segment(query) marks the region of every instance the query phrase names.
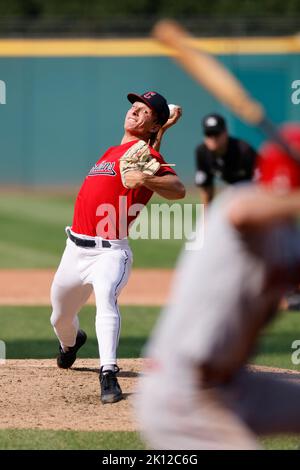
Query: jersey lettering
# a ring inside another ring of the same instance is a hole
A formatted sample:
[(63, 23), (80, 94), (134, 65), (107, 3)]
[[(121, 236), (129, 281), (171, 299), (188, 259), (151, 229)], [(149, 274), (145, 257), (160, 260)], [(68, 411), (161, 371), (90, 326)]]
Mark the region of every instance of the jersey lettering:
[(105, 175), (110, 176), (116, 176), (116, 171), (114, 170), (115, 164), (115, 162), (109, 162), (103, 161), (93, 166), (88, 175), (89, 176)]

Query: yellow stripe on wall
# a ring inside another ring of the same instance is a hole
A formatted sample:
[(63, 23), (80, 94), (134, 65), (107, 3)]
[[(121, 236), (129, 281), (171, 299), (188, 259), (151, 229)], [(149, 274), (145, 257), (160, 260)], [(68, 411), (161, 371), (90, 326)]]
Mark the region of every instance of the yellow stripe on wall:
[[(137, 56), (168, 56), (173, 54), (171, 50), (162, 46), (154, 40), (150, 39), (62, 39), (0, 39), (0, 57), (81, 57), (85, 56), (96, 57)], [(275, 37), (233, 38), (211, 38), (191, 39), (191, 43), (197, 48), (205, 50), (208, 52), (218, 54), (271, 54), (294, 53), (300, 52), (300, 34), (295, 36)]]

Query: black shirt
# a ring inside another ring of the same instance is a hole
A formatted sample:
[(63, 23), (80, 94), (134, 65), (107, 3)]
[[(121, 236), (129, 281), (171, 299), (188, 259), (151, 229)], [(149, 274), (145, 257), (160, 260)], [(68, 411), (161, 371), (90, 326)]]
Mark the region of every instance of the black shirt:
[(227, 183), (231, 184), (243, 181), (250, 181), (253, 177), (255, 162), (257, 155), (254, 149), (247, 143), (239, 139), (229, 136), (227, 149), (225, 154), (221, 156), (218, 156), (213, 152), (208, 149), (204, 143), (198, 146), (196, 150), (196, 176), (195, 181), (197, 186), (204, 187), (213, 187), (214, 183), (214, 177), (216, 176)]

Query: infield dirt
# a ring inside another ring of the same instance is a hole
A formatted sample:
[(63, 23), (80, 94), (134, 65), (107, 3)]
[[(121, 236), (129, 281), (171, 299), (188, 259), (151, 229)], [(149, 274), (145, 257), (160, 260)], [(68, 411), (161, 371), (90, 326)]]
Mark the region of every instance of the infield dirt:
[[(55, 271), (48, 269), (18, 269), (2, 269), (0, 272), (0, 305), (50, 305), (50, 287)], [(119, 298), (119, 304), (159, 306), (166, 304), (172, 279), (173, 271), (168, 269), (133, 269), (130, 276), (128, 283), (122, 292)], [(94, 296), (92, 295), (88, 303), (95, 303)]]
[[(1, 380), (1, 388), (0, 405), (1, 409), (0, 428), (71, 430), (94, 431), (137, 431), (138, 427), (134, 413), (133, 405), (136, 394), (138, 377), (142, 372), (144, 359), (122, 359), (118, 362), (121, 369), (119, 376), (119, 381), (123, 391), (125, 399), (117, 403), (104, 405), (100, 402), (98, 373), (99, 373), (98, 359), (78, 359), (72, 369), (62, 370), (57, 368), (55, 358), (45, 360), (8, 360), (5, 364), (0, 366)], [(300, 373), (294, 371), (264, 367), (250, 367), (255, 371), (271, 374), (275, 377), (295, 380), (300, 383)]]

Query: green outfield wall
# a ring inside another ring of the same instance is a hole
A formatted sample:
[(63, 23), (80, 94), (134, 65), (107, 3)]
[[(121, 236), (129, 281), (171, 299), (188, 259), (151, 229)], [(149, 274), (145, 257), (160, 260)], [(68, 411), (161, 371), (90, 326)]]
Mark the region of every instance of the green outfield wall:
[[(262, 135), (254, 129), (247, 127), (226, 110), (178, 67), (167, 53), (152, 52), (141, 47), (135, 56), (134, 46), (127, 55), (119, 40), (120, 49), (115, 45), (115, 50), (111, 54), (105, 48), (103, 53), (80, 52), (80, 48), (73, 54), (58, 45), (55, 53), (47, 54), (48, 48), (44, 43), (45, 55), (42, 50), (12, 51), (0, 43), (0, 79), (5, 86), (0, 87), (0, 139), (1, 147), (0, 170), (0, 183), (18, 185), (69, 185), (78, 184), (86, 173), (107, 147), (118, 144), (122, 137), (124, 116), (128, 108), (127, 93), (154, 89), (166, 96), (169, 102), (181, 104), (184, 112), (182, 120), (166, 134), (161, 150), (167, 161), (176, 163), (177, 171), (186, 182), (192, 182), (194, 173), (194, 149), (201, 139), (201, 117), (208, 112), (215, 111), (223, 113), (227, 119), (231, 133), (247, 140), (256, 148), (262, 140)], [(263, 103), (270, 117), (277, 123), (289, 120), (300, 120), (300, 104), (292, 101), (292, 93), (297, 94), (296, 80), (300, 80), (300, 50), (283, 51), (278, 47), (270, 52), (259, 53), (235, 51), (217, 54), (221, 61), (233, 71), (254, 96)]]

